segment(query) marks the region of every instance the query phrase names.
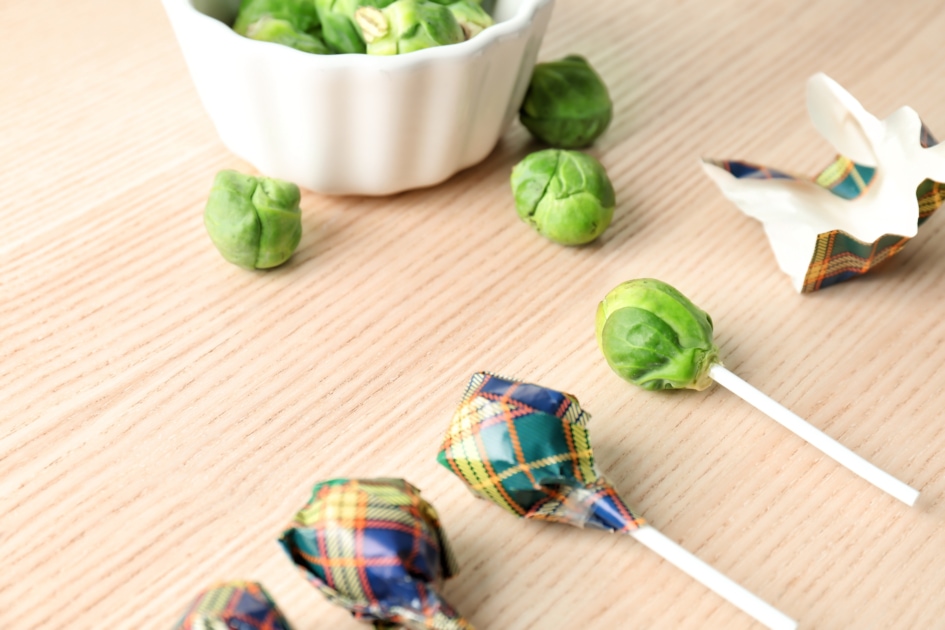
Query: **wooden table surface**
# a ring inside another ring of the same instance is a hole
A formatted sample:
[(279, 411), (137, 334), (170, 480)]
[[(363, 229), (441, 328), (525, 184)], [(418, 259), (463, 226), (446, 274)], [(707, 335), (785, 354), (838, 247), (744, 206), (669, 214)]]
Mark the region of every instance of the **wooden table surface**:
[[(514, 519), (468, 493), (433, 457), (468, 378), (475, 370), (492, 370), (574, 393), (594, 417), (591, 430), (600, 467), (632, 505), (666, 535), (801, 622), (802, 628), (945, 628), (945, 288), (945, 216), (934, 216), (905, 250), (873, 275), (806, 296), (796, 295), (776, 264), (759, 224), (743, 216), (700, 171), (698, 157), (740, 158), (811, 174), (834, 156), (806, 118), (804, 81), (818, 70), (830, 74), (880, 117), (911, 104), (933, 131), (945, 129), (943, 2), (683, 0), (558, 0), (539, 59), (582, 52), (606, 79), (615, 102), (615, 123), (591, 150), (612, 175), (619, 202), (612, 227), (592, 246), (568, 249), (543, 240), (516, 218), (507, 181), (511, 166), (536, 147), (516, 121), (487, 160), (439, 186), (386, 198), (302, 196), (304, 239), (290, 263), (272, 272), (248, 272), (224, 262), (206, 237), (201, 216), (213, 175), (224, 167), (254, 172), (222, 146), (198, 99), (159, 2), (5, 0), (0, 6), (0, 218), (0, 628), (170, 628), (195, 593), (218, 579), (261, 580), (298, 629), (363, 628), (306, 583), (274, 542), (317, 481), (335, 477), (399, 476), (419, 486), (440, 512), (462, 569), (444, 593), (481, 630), (604, 628), (759, 628), (751, 619), (630, 538)], [(712, 314), (726, 365), (856, 452), (923, 492), (914, 509), (886, 496), (719, 387), (700, 393), (648, 393), (624, 383), (608, 369), (594, 342), (595, 305), (612, 286), (633, 277), (657, 277), (672, 283)]]

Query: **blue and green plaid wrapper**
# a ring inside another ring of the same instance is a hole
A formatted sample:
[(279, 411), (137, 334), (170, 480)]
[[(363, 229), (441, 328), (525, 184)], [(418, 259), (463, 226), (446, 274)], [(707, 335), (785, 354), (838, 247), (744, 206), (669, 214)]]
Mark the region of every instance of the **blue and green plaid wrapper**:
[(597, 471), (586, 425), (590, 418), (573, 395), (481, 372), (471, 378), (461, 403), (454, 415), (437, 460), (459, 477), (478, 495), (521, 517), (622, 532), (633, 531), (645, 522), (633, 513), (613, 488)]
[(377, 628), (404, 627), (414, 630), (471, 630), (472, 626), (441, 597), (438, 591), (444, 580), (454, 575), (458, 569), (448, 541), (433, 507), (423, 499), (415, 487), (401, 479), (338, 479), (316, 484), (309, 502), (296, 516), (293, 523), (282, 535), (280, 543), (309, 581), (331, 601), (347, 609), (358, 619), (375, 624)]
[(194, 600), (178, 623), (174, 626), (174, 630), (291, 630), (291, 627), (272, 599), (260, 584), (252, 582), (233, 581), (216, 585), (203, 592)]
[[(910, 238), (897, 235), (886, 234), (872, 243), (863, 242), (839, 229), (818, 235), (814, 253), (805, 276), (802, 293), (809, 293), (867, 273), (881, 263), (900, 251)], [(852, 200), (864, 194), (874, 179), (875, 169), (858, 164), (843, 156), (839, 156), (814, 179), (815, 183), (842, 198)], [(786, 179), (799, 181), (805, 179), (743, 161), (706, 161), (725, 170), (738, 179)], [(942, 204), (945, 191), (942, 184), (927, 179), (917, 188), (916, 195), (919, 212), (918, 225), (922, 225)], [(923, 124), (920, 139), (922, 147), (936, 146), (937, 141)]]

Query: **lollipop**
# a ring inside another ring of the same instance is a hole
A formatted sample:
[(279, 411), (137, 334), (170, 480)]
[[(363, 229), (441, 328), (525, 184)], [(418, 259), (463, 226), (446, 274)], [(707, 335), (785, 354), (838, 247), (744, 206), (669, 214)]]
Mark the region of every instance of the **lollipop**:
[(624, 503), (615, 490), (597, 471), (586, 425), (589, 418), (574, 396), (540, 386), (507, 379), (488, 373), (477, 373), (472, 377), (458, 409), (454, 415), (437, 460), (453, 472), (477, 494), (517, 516), (629, 534), (670, 562), (769, 628), (788, 629), (797, 627), (793, 620), (697, 558), (647, 524)]
[(742, 162), (704, 160), (704, 170), (726, 196), (746, 214), (762, 222), (780, 268), (789, 275), (797, 292), (811, 292), (862, 275), (902, 249), (922, 224), (943, 202), (941, 182), (945, 182), (945, 145), (937, 144), (914, 110), (904, 106), (882, 121), (871, 114), (851, 95), (823, 73), (809, 78), (807, 99), (810, 116), (817, 130), (842, 155), (814, 179), (793, 176), (776, 170)]
[(647, 390), (684, 389), (703, 390), (716, 381), (842, 465), (906, 504), (913, 505), (918, 497), (919, 492), (860, 457), (756, 389), (722, 366), (713, 338), (713, 325), (710, 317), (674, 288), (660, 280), (638, 279), (623, 283), (608, 293), (597, 309), (596, 333), (598, 344), (611, 368), (622, 378)]
[(459, 571), (434, 508), (421, 498), (416, 488), (401, 479), (336, 479), (316, 484), (310, 501), (296, 516), (292, 526), (283, 533), (280, 543), (308, 580), (332, 602), (347, 609), (358, 619), (373, 623), (379, 628), (403, 626), (412, 630), (472, 630), (472, 626), (449, 606), (438, 593), (443, 581)]
[(252, 582), (234, 581), (218, 584), (203, 592), (194, 600), (173, 630), (291, 630), (291, 627), (268, 594), (260, 584)]

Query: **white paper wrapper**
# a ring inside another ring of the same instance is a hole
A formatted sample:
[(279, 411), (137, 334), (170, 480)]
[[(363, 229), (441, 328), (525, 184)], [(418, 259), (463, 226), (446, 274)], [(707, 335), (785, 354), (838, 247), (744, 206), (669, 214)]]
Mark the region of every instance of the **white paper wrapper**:
[(919, 224), (941, 204), (936, 182), (945, 182), (945, 145), (937, 145), (914, 110), (904, 106), (882, 121), (869, 113), (852, 95), (823, 73), (809, 78), (807, 93), (808, 111), (818, 132), (833, 145), (841, 157), (816, 178), (800, 178), (771, 169), (738, 162), (703, 161), (704, 170), (730, 200), (746, 214), (762, 222), (780, 268), (789, 275), (797, 292), (809, 292), (865, 273), (900, 249), (906, 240), (916, 235)]

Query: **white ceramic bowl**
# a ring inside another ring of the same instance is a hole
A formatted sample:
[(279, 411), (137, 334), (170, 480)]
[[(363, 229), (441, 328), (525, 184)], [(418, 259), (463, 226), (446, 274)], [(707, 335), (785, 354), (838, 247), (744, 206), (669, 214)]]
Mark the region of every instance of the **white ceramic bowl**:
[(485, 158), (518, 113), (552, 9), (553, 0), (498, 0), (493, 14), (497, 23), (466, 42), (390, 57), (359, 55), (310, 55), (285, 46), (247, 39), (230, 30), (240, 0), (162, 0), (202, 102), (226, 147), (264, 173), (322, 193), (383, 195), (436, 184)]

